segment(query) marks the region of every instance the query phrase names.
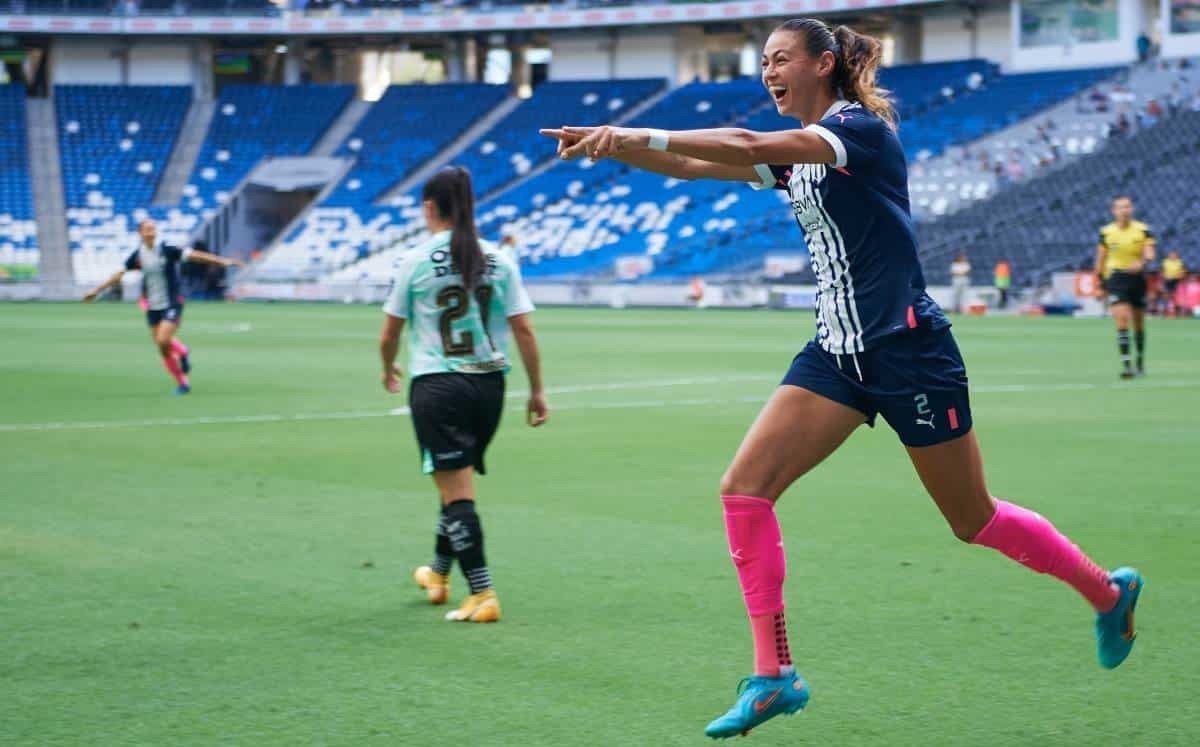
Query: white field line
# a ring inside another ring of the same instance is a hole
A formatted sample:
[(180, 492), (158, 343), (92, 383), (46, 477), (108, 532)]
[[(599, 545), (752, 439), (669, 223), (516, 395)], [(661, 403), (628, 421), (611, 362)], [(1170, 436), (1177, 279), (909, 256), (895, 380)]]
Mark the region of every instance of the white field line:
[[(166, 426), (323, 421), (400, 416), (408, 415), (411, 410), (406, 406), (387, 410), (326, 412), (322, 413), (240, 415), (178, 418), (156, 418), (120, 421), (71, 421), (0, 424), (0, 432), (19, 432), (116, 429)], [(1094, 391), (1199, 388), (1200, 380), (1161, 380), (1148, 382), (1099, 384), (1091, 383), (980, 385), (971, 387), (971, 394), (1049, 393), (1068, 391)], [(657, 408), (711, 406), (732, 404), (763, 403), (767, 398), (765, 393), (736, 397), (717, 397), (629, 400), (558, 405), (552, 402), (552, 412), (571, 410), (645, 409)], [(548, 390), (549, 394), (642, 389), (742, 381), (773, 380), (774, 376), (755, 375), (739, 377), (675, 379), (643, 382), (615, 382), (610, 384), (582, 385)], [(522, 399), (527, 393), (513, 392), (508, 395), (510, 399)], [(524, 409), (523, 405), (512, 405), (509, 410), (519, 411)]]

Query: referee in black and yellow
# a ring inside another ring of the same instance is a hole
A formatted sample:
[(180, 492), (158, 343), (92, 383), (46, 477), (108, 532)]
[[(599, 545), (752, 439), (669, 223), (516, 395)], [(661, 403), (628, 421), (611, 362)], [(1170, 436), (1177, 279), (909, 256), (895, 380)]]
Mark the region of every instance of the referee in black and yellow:
[[(1147, 225), (1134, 219), (1134, 204), (1130, 197), (1123, 195), (1114, 198), (1111, 203), (1112, 221), (1101, 228), (1094, 269), (1099, 278), (1117, 328), (1118, 346), (1122, 364), (1121, 379), (1129, 379), (1144, 374), (1145, 329), (1144, 324), (1147, 290), (1145, 266), (1155, 258), (1155, 237)], [(1130, 354), (1130, 329), (1132, 325), (1133, 341), (1136, 348), (1136, 369)]]

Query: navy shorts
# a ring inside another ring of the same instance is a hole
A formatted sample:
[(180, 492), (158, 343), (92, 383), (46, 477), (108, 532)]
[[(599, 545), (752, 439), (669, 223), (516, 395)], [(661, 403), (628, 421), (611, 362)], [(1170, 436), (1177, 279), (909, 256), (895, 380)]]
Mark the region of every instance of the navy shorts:
[(175, 304), (164, 309), (156, 310), (147, 310), (146, 314), (148, 325), (153, 328), (163, 321), (170, 322), (177, 325), (181, 323), (183, 308), (182, 304)]
[(873, 428), (876, 416), (881, 414), (907, 447), (924, 447), (950, 441), (969, 432), (972, 426), (965, 365), (950, 328), (938, 329), (919, 328), (887, 337), (870, 350), (854, 355), (837, 355), (827, 352), (813, 340), (796, 356), (782, 383), (803, 388), (862, 412)]

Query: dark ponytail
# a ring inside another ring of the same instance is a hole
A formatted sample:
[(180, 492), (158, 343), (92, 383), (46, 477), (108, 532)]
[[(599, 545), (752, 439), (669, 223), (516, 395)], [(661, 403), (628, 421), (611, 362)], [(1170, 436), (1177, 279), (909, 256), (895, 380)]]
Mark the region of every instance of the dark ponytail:
[(442, 218), (451, 222), (450, 250), (453, 268), (460, 274), (467, 289), (472, 290), (481, 282), (486, 269), (486, 260), (479, 242), (475, 219), (474, 198), (470, 172), (462, 167), (451, 166), (441, 170), (424, 185), (422, 195), (423, 201), (432, 201), (438, 213)]
[(889, 92), (877, 85), (877, 73), (882, 57), (882, 46), (878, 39), (856, 32), (847, 26), (842, 25), (832, 29), (818, 19), (794, 19), (785, 22), (777, 29), (790, 31), (801, 36), (807, 53), (815, 59), (828, 50), (833, 54), (835, 61), (832, 83), (836, 92), (850, 101), (858, 103), (895, 128), (896, 118), (891, 102), (886, 98)]

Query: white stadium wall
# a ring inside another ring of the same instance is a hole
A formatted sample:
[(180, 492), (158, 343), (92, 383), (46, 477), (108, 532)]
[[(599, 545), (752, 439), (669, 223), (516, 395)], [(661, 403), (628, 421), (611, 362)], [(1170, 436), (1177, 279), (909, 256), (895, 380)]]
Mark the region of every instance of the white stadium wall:
[(672, 30), (667, 31), (633, 32), (622, 34), (617, 39), (617, 51), (615, 63), (615, 78), (665, 78), (672, 81), (676, 80), (677, 70), (675, 44), (676, 33)]
[(125, 82), (124, 65), (118, 48), (120, 44), (112, 40), (99, 39), (93, 40), (82, 40), (71, 38), (59, 38), (53, 42), (51, 57), (51, 68), (54, 84), (120, 84)]
[(81, 39), (77, 37), (65, 37), (54, 40), (51, 55), (51, 76), (54, 84), (123, 84), (192, 85), (197, 77), (192, 43), (179, 44), (145, 41), (130, 41), (114, 38)]
[(551, 45), (550, 80), (582, 80), (624, 78), (665, 78), (675, 82), (678, 76), (676, 29), (669, 30), (608, 32), (582, 35), (551, 35)]
[(615, 65), (613, 60), (614, 42), (610, 33), (600, 33), (589, 35), (552, 35), (550, 39), (551, 59), (549, 74), (550, 80), (591, 80), (612, 78)]
[(129, 70), (128, 83), (132, 84), (191, 85), (194, 79), (192, 50), (190, 45), (171, 45), (159, 43), (135, 43), (129, 50)]
[(921, 60), (925, 62), (940, 62), (974, 57), (985, 58), (1007, 68), (1011, 64), (1013, 50), (1012, 27), (1012, 8), (1005, 3), (983, 8), (977, 17), (976, 28), (973, 32), (970, 26), (971, 15), (962, 8), (951, 6), (938, 6), (925, 8), (921, 18)]

